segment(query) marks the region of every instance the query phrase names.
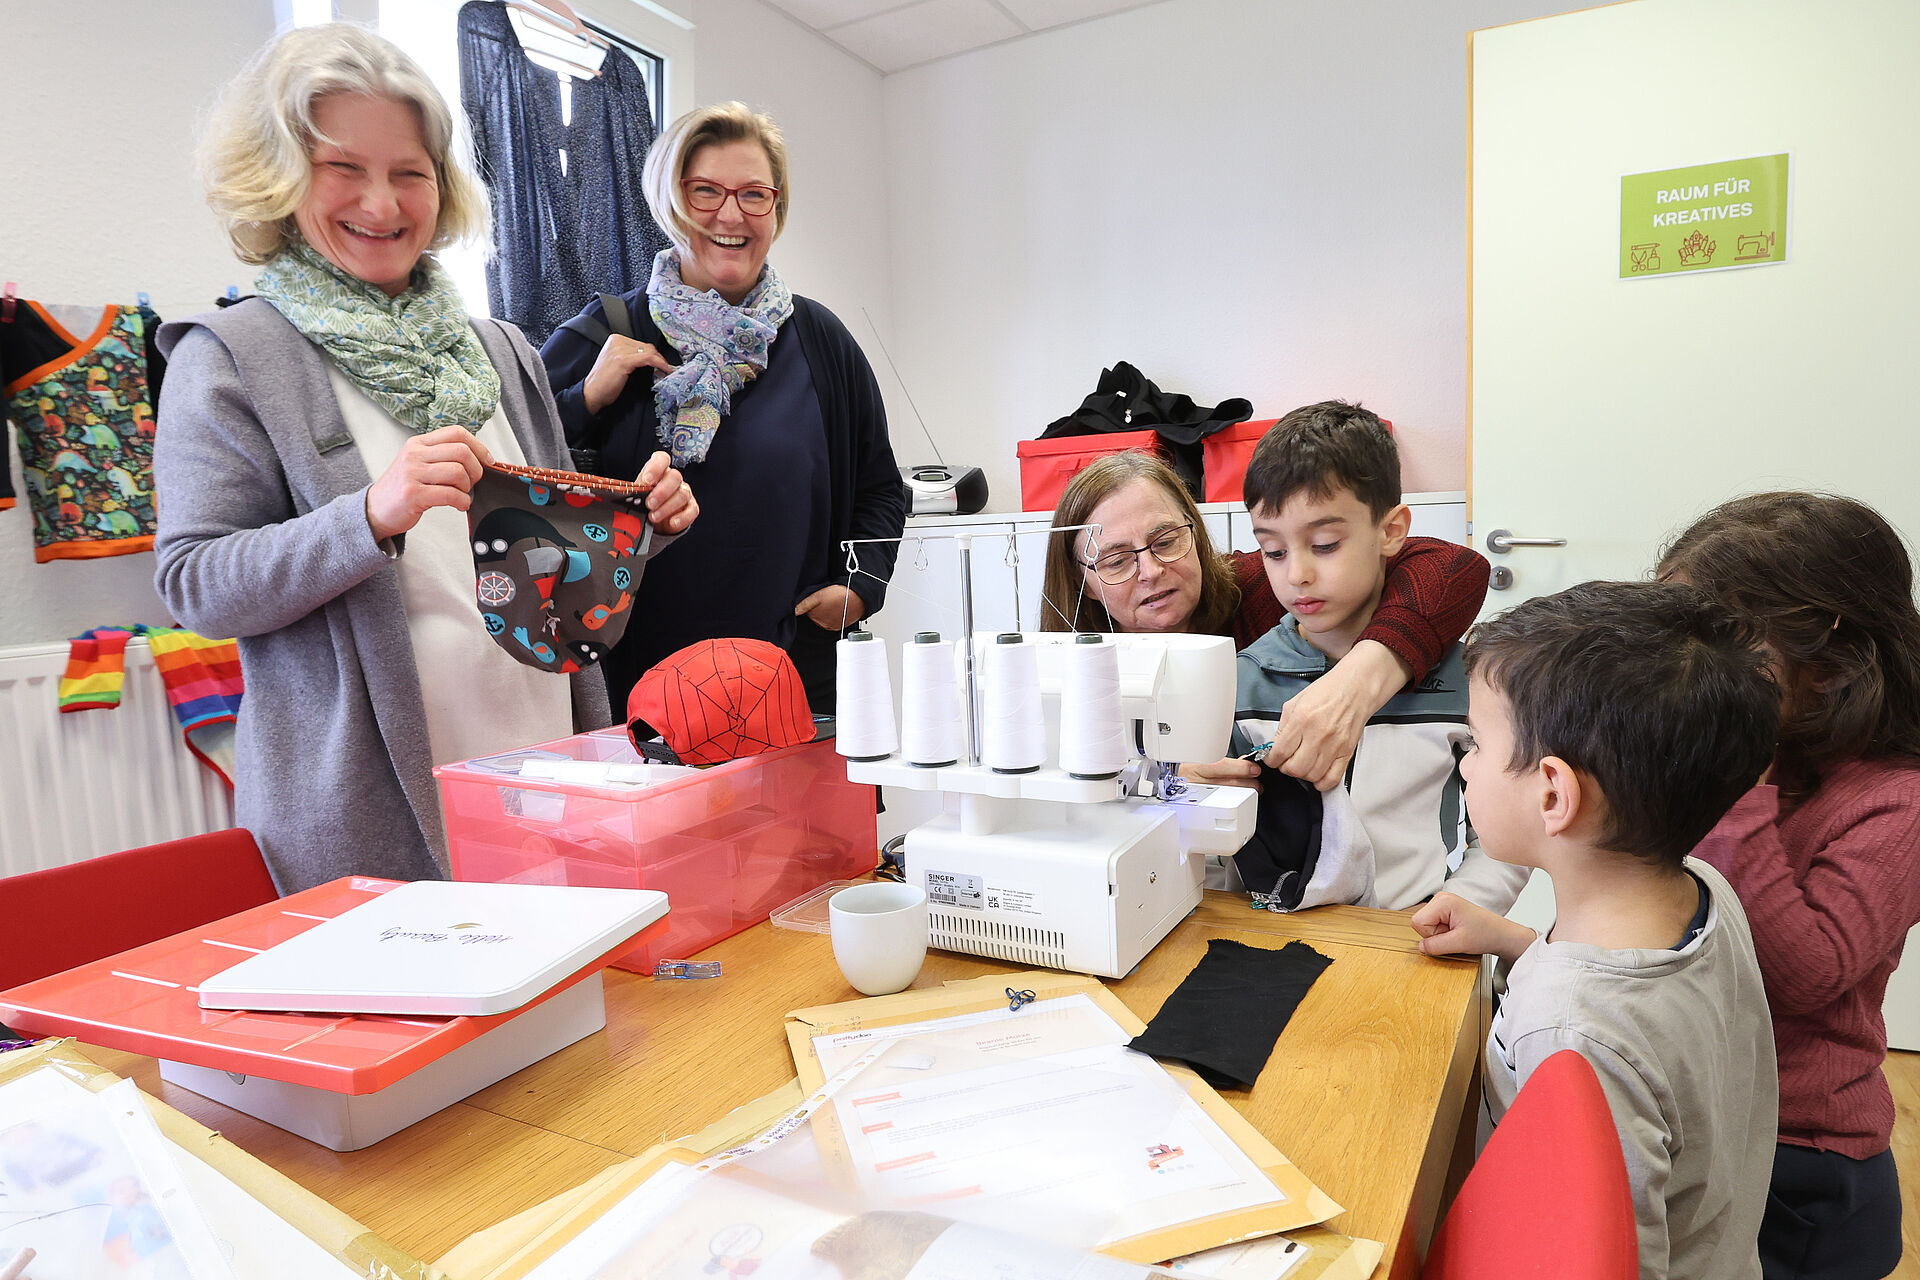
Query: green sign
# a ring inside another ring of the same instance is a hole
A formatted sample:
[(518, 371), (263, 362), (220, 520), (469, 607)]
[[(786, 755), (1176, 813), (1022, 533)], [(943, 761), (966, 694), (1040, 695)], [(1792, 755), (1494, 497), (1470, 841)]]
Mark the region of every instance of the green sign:
[(1775, 264), (1786, 261), (1789, 156), (1785, 153), (1622, 176), (1619, 275), (1621, 279)]

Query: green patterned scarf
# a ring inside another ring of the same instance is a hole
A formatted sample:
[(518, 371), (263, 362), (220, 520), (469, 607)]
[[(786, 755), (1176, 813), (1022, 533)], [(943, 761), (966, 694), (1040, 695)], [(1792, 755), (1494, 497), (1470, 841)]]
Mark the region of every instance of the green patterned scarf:
[(454, 424), (476, 432), (493, 416), (500, 399), (501, 381), (472, 328), (463, 301), (447, 273), (430, 258), (421, 258), (411, 286), (397, 298), (389, 298), (381, 288), (346, 274), (303, 241), (275, 256), (255, 279), (255, 289), (391, 416), (415, 434)]

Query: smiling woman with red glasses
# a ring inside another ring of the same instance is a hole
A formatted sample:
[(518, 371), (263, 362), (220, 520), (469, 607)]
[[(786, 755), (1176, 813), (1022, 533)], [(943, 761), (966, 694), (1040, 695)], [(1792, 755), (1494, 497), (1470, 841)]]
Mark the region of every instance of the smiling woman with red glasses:
[(786, 145), (774, 121), (735, 101), (697, 109), (669, 125), (648, 153), (643, 186), (655, 219), (675, 243), (657, 257), (648, 288), (623, 294), (613, 317), (597, 298), (549, 339), (542, 353), (571, 446), (599, 451), (602, 473), (627, 479), (654, 448), (666, 447), (700, 497), (703, 519), (643, 579), (627, 634), (603, 662), (615, 717), (623, 716), (628, 692), (646, 670), (685, 645), (723, 636), (775, 642), (793, 653), (814, 712), (833, 711), (833, 643), (842, 629), (880, 609), (896, 548), (885, 544), (861, 549), (862, 573), (847, 587), (841, 539), (898, 537), (904, 524), (904, 491), (888, 440), (883, 404), (868, 362), (843, 324), (820, 303), (792, 294), (766, 258), (786, 223), (789, 199)]

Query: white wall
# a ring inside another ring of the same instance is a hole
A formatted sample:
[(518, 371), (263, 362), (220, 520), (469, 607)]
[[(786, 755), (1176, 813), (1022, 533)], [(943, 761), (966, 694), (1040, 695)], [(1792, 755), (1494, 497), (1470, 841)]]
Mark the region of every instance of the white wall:
[(1206, 403), (1244, 395), (1263, 418), (1316, 399), (1357, 396), (1397, 424), (1408, 491), (1464, 489), (1466, 38), (1469, 30), (1578, 7), (1563, 0), (1173, 0), (899, 73), (885, 81), (888, 180), (891, 190), (895, 355), (948, 460), (987, 468), (996, 511), (1019, 508), (1015, 444), (1076, 407), (1104, 367), (1124, 358), (1163, 386)]
[(781, 126), (788, 145), (791, 202), (788, 226), (768, 257), (792, 290), (820, 301), (838, 315), (867, 352), (888, 402), (891, 437), (904, 456), (917, 433), (861, 309), (865, 308), (890, 344), (890, 261), (882, 76), (762, 0), (698, 0), (695, 75), (699, 103), (738, 99), (771, 115)]
[[(163, 318), (205, 310), (230, 282), (247, 290), (251, 272), (242, 270), (204, 204), (189, 159), (198, 119), (218, 88), (274, 29), (272, 0), (110, 0), (82, 8), (56, 0), (8, 0), (0, 6), (0, 49), (5, 51), (7, 122), (0, 138), (0, 276), (17, 282), (22, 296), (55, 303), (131, 303), (145, 290)], [(19, 503), (0, 520), (0, 645), (60, 639), (99, 624), (169, 621), (151, 586), (152, 554), (34, 564), (31, 525), (17, 453), (4, 441)]]

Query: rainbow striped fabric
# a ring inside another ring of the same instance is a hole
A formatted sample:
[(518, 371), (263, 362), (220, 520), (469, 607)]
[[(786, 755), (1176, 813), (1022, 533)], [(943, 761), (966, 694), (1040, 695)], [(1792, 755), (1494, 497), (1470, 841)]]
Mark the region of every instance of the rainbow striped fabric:
[(58, 690), (61, 713), (119, 706), (124, 682), (124, 653), (129, 640), (140, 635), (149, 641), (172, 709), (192, 752), (231, 785), (232, 730), (244, 689), (236, 641), (232, 639), (210, 639), (187, 630), (138, 624), (127, 628), (109, 627), (93, 629), (69, 641), (69, 660)]

